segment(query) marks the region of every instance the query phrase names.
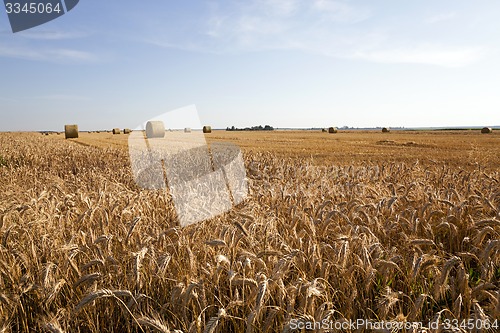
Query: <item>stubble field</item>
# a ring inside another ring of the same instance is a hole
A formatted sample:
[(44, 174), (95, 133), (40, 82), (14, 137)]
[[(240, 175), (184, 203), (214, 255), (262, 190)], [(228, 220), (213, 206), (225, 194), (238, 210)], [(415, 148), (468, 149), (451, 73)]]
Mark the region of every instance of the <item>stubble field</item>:
[[(336, 134), (302, 131), (247, 132), (215, 131), (205, 136), (208, 142), (231, 142), (242, 148), (249, 186), (248, 199), (230, 211), (207, 221), (183, 228), (179, 227), (169, 193), (139, 189), (131, 174), (126, 135), (81, 133), (79, 140), (64, 140), (64, 135), (31, 133), (0, 133), (0, 332), (250, 332), (288, 332), (315, 324), (319, 331), (334, 331), (349, 320), (406, 322), (432, 326), (430, 331), (453, 332), (449, 326), (464, 324), (461, 331), (498, 331), (500, 312), (500, 135), (465, 131), (419, 132), (340, 132)], [(369, 328), (344, 325), (344, 332), (372, 332)], [(422, 332), (410, 329), (401, 332)]]

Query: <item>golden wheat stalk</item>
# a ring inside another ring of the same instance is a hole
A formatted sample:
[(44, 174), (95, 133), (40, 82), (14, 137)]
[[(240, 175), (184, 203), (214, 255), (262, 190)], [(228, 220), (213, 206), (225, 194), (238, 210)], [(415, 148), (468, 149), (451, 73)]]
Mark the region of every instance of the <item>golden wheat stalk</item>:
[(102, 289), (93, 292), (84, 297), (75, 307), (74, 312), (77, 313), (89, 304), (93, 302), (98, 299), (104, 298), (115, 297), (133, 297), (132, 293), (127, 290), (116, 290)]

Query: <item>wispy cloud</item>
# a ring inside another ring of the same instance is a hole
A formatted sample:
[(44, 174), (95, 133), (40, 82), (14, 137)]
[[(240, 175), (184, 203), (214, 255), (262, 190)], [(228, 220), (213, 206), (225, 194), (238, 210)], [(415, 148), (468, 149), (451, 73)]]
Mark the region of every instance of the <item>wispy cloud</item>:
[(435, 15), (427, 18), (425, 21), (427, 23), (432, 24), (440, 22), (447, 21), (453, 19), (457, 16), (457, 13), (455, 12), (447, 12), (449, 13), (444, 13)]
[(29, 39), (42, 40), (62, 40), (82, 38), (88, 36), (88, 33), (78, 32), (71, 32), (57, 31), (35, 30), (26, 30), (21, 32), (17, 33), (17, 37), (18, 36)]
[(18, 100), (13, 98), (3, 97), (0, 96), (0, 101), (11, 102), (17, 102)]
[(0, 96), (0, 101), (9, 102), (23, 102), (32, 100), (36, 100), (41, 101), (41, 100), (50, 101), (68, 101), (72, 102), (77, 101), (89, 101), (90, 99), (89, 97), (75, 94), (46, 94), (48, 95), (30, 96), (25, 96), (21, 98), (17, 98), (5, 97)]
[(85, 96), (76, 95), (64, 94), (50, 94), (52, 95), (48, 95), (38, 96), (34, 98), (37, 99), (53, 101), (85, 101), (89, 100), (89, 98)]
[(267, 9), (267, 12), (275, 15), (282, 16), (290, 16), (296, 13), (299, 8), (301, 4), (300, 0), (258, 0), (255, 4), (259, 7)]
[(66, 48), (56, 48), (52, 49), (21, 46), (17, 46), (13, 45), (9, 46), (4, 45), (0, 45), (0, 57), (5, 57), (29, 60), (59, 63), (75, 63), (98, 62), (99, 58), (95, 54), (83, 51)]
[(365, 20), (369, 18), (372, 14), (369, 8), (360, 6), (355, 7), (351, 4), (347, 2), (343, 1), (333, 0), (315, 0), (313, 3), (313, 8), (321, 12), (322, 15), (327, 17), (335, 22), (352, 23), (360, 22)]
[[(220, 54), (272, 50), (294, 50), (337, 58), (384, 63), (426, 64), (447, 67), (462, 67), (481, 60), (485, 55), (488, 48), (470, 41), (462, 43), (441, 40), (434, 35), (413, 33), (409, 36), (403, 32), (416, 27), (406, 24), (404, 18), (389, 23), (381, 22), (368, 5), (346, 0), (250, 0), (243, 2), (232, 2), (229, 9), (213, 2), (206, 19), (181, 37), (159, 32), (147, 42), (161, 47)], [(457, 15), (454, 11), (430, 17), (426, 22), (434, 23), (454, 19)]]
[(445, 67), (462, 67), (479, 61), (486, 53), (484, 49), (480, 48), (445, 48), (428, 45), (410, 48), (390, 49), (373, 50), (364, 52), (356, 52), (352, 57), (375, 62), (386, 63), (408, 63), (434, 65)]
[(186, 44), (198, 46), (199, 50), (203, 52), (230, 52), (278, 49), (301, 49), (307, 47), (309, 39), (317, 39), (318, 34), (331, 36), (343, 33), (338, 30), (367, 20), (371, 15), (371, 11), (365, 6), (355, 5), (348, 1), (332, 0), (254, 0), (239, 3), (235, 1), (230, 9), (213, 4), (207, 18), (202, 25), (198, 27), (200, 35), (204, 37), (192, 42), (189, 37), (182, 40), (165, 40), (161, 38), (153, 39), (157, 45), (164, 45), (168, 46), (177, 45), (182, 49), (186, 49)]

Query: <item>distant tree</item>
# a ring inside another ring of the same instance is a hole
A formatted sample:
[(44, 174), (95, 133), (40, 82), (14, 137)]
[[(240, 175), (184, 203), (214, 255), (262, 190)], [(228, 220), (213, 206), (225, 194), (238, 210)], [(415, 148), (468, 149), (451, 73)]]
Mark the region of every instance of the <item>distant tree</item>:
[(267, 130), (267, 131), (271, 130), (271, 131), (275, 129), (273, 127), (269, 125), (265, 125), (264, 128), (262, 125), (258, 125), (258, 126), (247, 127), (243, 128), (238, 128), (234, 126), (228, 127), (227, 126), (226, 131), (260, 131)]

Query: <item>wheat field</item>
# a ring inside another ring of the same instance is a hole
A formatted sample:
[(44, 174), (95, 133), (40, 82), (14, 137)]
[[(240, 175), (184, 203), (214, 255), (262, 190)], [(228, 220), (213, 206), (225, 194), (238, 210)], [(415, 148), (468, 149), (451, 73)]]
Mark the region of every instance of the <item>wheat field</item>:
[[(242, 148), (249, 186), (248, 199), (223, 215), (183, 228), (179, 228), (169, 192), (138, 189), (131, 174), (125, 135), (80, 133), (80, 139), (64, 140), (64, 134), (43, 136), (36, 133), (0, 133), (0, 332), (293, 332), (297, 323), (357, 320), (437, 323), (441, 326), (427, 331), (451, 332), (444, 325), (451, 320), (474, 320), (493, 323), (500, 318), (500, 134), (482, 135), (476, 131), (444, 132), (340, 132), (336, 134), (302, 131), (277, 131), (270, 133), (241, 133), (214, 131), (206, 136), (209, 142), (230, 141)], [(462, 328), (462, 332), (497, 332), (498, 327)], [(341, 332), (362, 332), (371, 330), (346, 328)], [(422, 332), (426, 330), (406, 329), (400, 332)]]

